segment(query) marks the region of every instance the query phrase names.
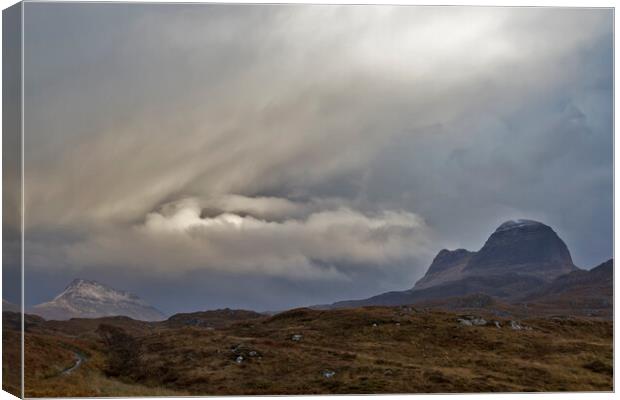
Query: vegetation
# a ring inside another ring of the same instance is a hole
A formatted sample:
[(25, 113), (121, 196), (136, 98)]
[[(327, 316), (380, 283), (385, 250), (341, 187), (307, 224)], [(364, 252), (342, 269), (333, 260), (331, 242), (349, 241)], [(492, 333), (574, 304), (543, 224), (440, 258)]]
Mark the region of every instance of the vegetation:
[[(611, 391), (613, 387), (613, 322), (589, 318), (535, 318), (519, 321), (525, 329), (513, 330), (508, 319), (498, 319), (479, 310), (482, 317), (497, 320), (503, 327), (497, 328), (493, 322), (483, 326), (464, 326), (458, 322), (459, 315), (452, 312), (404, 307), (371, 307), (367, 308), (322, 311), (307, 309), (292, 310), (271, 317), (247, 314), (249, 319), (223, 324), (219, 315), (217, 328), (208, 327), (208, 320), (198, 326), (189, 318), (190, 326), (140, 322), (124, 318), (43, 322), (31, 326), (26, 334), (26, 397), (87, 396), (273, 394), (381, 393), (403, 393), (541, 391)], [(88, 357), (81, 366), (70, 373), (64, 373), (75, 361), (76, 351)]]

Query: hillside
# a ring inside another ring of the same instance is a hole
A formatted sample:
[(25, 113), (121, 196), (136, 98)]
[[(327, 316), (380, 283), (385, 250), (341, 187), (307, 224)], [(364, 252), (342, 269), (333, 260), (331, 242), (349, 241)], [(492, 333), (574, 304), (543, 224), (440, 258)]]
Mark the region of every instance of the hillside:
[(579, 270), (561, 276), (538, 290), (523, 297), (519, 303), (532, 304), (540, 308), (551, 308), (567, 314), (572, 313), (576, 310), (582, 310), (583, 314), (590, 316), (602, 316), (613, 319), (613, 260), (609, 260), (588, 271)]
[(236, 310), (227, 308), (227, 309), (210, 310), (206, 311), (189, 313), (181, 313), (173, 315), (165, 322), (166, 326), (171, 327), (196, 326), (208, 328), (220, 328), (236, 322), (255, 319), (263, 317), (264, 315), (253, 311), (243, 310)]
[[(460, 314), (404, 306), (332, 310), (298, 309), (213, 328), (197, 326), (172, 328), (165, 322), (140, 322), (122, 318), (94, 319), (87, 323), (83, 321), (38, 321), (26, 333), (26, 395), (30, 397), (81, 396), (292, 394), (474, 392), (539, 391), (612, 391), (612, 350), (613, 324), (607, 321), (575, 318), (534, 318), (512, 322), (508, 319), (480, 313), (488, 323), (483, 326), (468, 326), (462, 321), (471, 318)], [(16, 332), (5, 326), (5, 341), (16, 337)], [(69, 373), (65, 372), (75, 366), (77, 357), (85, 360)]]

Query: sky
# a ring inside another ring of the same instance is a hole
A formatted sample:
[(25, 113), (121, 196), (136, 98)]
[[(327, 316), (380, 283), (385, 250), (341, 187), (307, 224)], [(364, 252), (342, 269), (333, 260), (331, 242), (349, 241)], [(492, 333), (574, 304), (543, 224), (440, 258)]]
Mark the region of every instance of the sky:
[(119, 289), (132, 291), (166, 313), (226, 307), (265, 311), (365, 297), (386, 291), (408, 289), (424, 274), (435, 254), (443, 248), (477, 250), (500, 223), (513, 218), (535, 219), (550, 225), (567, 244), (578, 267), (590, 268), (613, 256), (612, 10), (606, 9), (278, 5), (87, 4), (27, 3), (25, 7), (24, 70), (25, 249), (26, 305), (50, 300), (74, 278), (94, 279)]

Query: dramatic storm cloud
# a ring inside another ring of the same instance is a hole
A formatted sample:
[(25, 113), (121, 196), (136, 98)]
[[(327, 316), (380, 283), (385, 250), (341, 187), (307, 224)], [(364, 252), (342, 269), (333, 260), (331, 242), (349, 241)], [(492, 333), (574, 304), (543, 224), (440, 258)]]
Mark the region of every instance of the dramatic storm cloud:
[[(194, 198), (163, 206), (164, 211), (147, 214), (144, 224), (128, 229), (104, 233), (69, 248), (67, 261), (75, 265), (134, 265), (141, 271), (166, 274), (178, 274), (187, 270), (206, 269), (215, 271), (241, 273), (256, 273), (302, 279), (330, 279), (349, 280), (342, 263), (352, 263), (356, 265), (371, 265), (376, 268), (384, 268), (397, 261), (428, 255), (427, 228), (421, 218), (406, 212), (384, 211), (373, 216), (367, 216), (349, 208), (325, 209), (310, 213), (303, 218), (278, 221), (260, 219), (254, 216), (223, 212), (213, 217), (201, 217), (201, 205)], [(269, 203), (264, 199), (257, 199), (257, 207)], [(281, 199), (271, 201), (276, 207), (272, 212), (276, 212)], [(250, 210), (254, 205), (247, 200)]]
[(612, 11), (597, 9), (237, 5), (45, 4), (26, 4), (25, 73), (26, 246), (27, 304), (46, 299), (74, 277), (92, 278), (139, 294), (167, 312), (231, 305), (264, 310), (327, 302), (411, 287), (440, 248), (466, 247), (476, 251), (499, 222), (516, 217), (539, 219), (553, 226), (566, 241), (578, 265), (588, 268), (612, 255)]

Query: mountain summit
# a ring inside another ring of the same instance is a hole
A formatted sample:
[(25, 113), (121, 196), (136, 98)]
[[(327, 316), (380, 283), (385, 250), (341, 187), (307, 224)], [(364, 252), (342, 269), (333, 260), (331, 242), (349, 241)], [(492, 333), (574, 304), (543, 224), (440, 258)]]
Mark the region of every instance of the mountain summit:
[(505, 221), (493, 232), (479, 252), (471, 252), (462, 249), (451, 251), (445, 249), (440, 251), (423, 278), (417, 282), (413, 289), (415, 291), (464, 280), (472, 287), (472, 282), (493, 281), (491, 291), (495, 291), (501, 286), (506, 286), (502, 283), (503, 277), (514, 281), (504, 283), (513, 285), (518, 282), (534, 284), (536, 280), (543, 282), (550, 282), (561, 275), (577, 270), (566, 245), (552, 228), (540, 222), (524, 219)]
[(580, 270), (574, 265), (567, 246), (552, 228), (538, 221), (519, 219), (504, 222), (493, 232), (480, 250), (473, 252), (463, 249), (451, 250), (443, 249), (436, 256), (426, 273), (411, 290), (386, 293), (363, 300), (335, 303), (335, 307), (345, 307), (371, 305), (391, 305), (408, 304), (428, 300), (462, 296), (479, 293), (510, 301), (520, 298), (549, 284), (561, 276)]
[(161, 320), (165, 319), (165, 315), (135, 295), (128, 292), (117, 290), (95, 281), (80, 279), (75, 279), (57, 296), (53, 300), (32, 307), (30, 312), (48, 319), (68, 319), (76, 317), (83, 318), (94, 318), (108, 316), (125, 316), (140, 320), (148, 321)]
[(477, 270), (487, 270), (511, 268), (516, 269), (520, 272), (536, 275), (546, 280), (552, 279), (561, 274), (568, 273), (575, 269), (570, 253), (567, 247), (551, 227), (536, 221), (522, 219), (514, 221), (509, 221), (502, 223), (489, 238), (481, 250), (474, 254), (465, 269), (470, 271)]

